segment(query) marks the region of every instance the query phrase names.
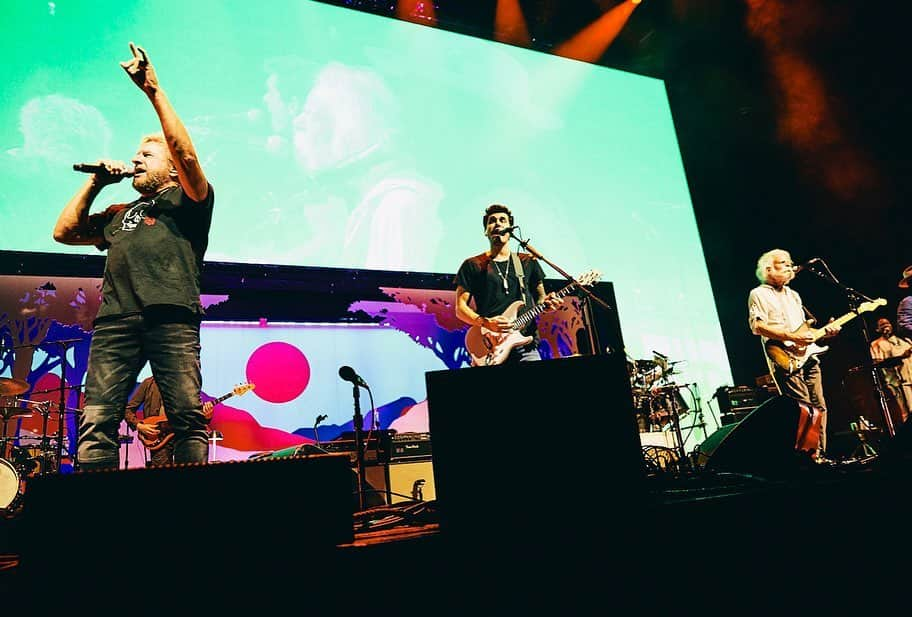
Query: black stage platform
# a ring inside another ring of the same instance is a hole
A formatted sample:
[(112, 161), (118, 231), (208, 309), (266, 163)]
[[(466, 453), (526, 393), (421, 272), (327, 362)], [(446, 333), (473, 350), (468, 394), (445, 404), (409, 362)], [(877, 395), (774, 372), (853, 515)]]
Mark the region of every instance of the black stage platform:
[[(4, 521), (0, 550), (9, 566), (0, 575), (9, 605), (73, 608), (74, 599), (110, 594), (112, 612), (131, 612), (112, 598), (134, 597), (137, 582), (150, 582), (155, 593), (145, 609), (194, 594), (204, 608), (236, 612), (242, 604), (264, 614), (269, 607), (288, 606), (318, 614), (538, 614), (552, 608), (563, 614), (605, 614), (630, 607), (687, 613), (824, 612), (824, 606), (846, 611), (903, 603), (911, 548), (908, 531), (912, 428), (904, 424), (873, 456), (820, 464), (796, 446), (803, 411), (789, 399), (770, 399), (704, 452), (656, 466), (640, 446), (623, 357), (593, 356), (534, 363), (519, 369), (500, 366), (427, 373), (429, 421), (433, 440), (434, 502), (408, 501), (359, 511), (358, 483), (348, 454), (315, 455), (190, 466), (44, 476), (29, 485), (20, 515)], [(600, 412), (571, 450), (555, 448), (552, 435), (568, 394), (581, 392), (599, 382), (602, 399), (587, 399)], [(492, 436), (501, 436), (497, 457), (478, 447), (478, 435), (465, 430), (464, 392), (479, 392), (490, 403), (483, 416)], [(505, 400), (501, 384), (514, 384)]]
[[(912, 461), (902, 452), (839, 464), (801, 466), (781, 477), (685, 469), (646, 474), (644, 498), (636, 503), (616, 498), (610, 482), (592, 486), (591, 493), (516, 495), (513, 507), (482, 501), (472, 504), (476, 514), (470, 526), (440, 527), (437, 501), (373, 507), (347, 518), (347, 530), (321, 519), (341, 503), (325, 507), (317, 494), (308, 497), (306, 512), (289, 501), (259, 501), (233, 511), (219, 510), (199, 527), (188, 523), (200, 515), (193, 500), (178, 500), (155, 513), (184, 523), (164, 526), (172, 536), (162, 538), (143, 516), (118, 510), (112, 498), (103, 507), (86, 509), (101, 522), (83, 519), (86, 503), (62, 501), (51, 512), (35, 514), (45, 532), (40, 538), (27, 510), (1, 521), (0, 581), (6, 606), (66, 608), (87, 591), (120, 595), (151, 577), (157, 589), (175, 588), (212, 608), (231, 609), (249, 601), (262, 606), (296, 605), (326, 613), (447, 614), (471, 609), (489, 615), (496, 607), (524, 611), (548, 606), (591, 613), (594, 602), (608, 612), (626, 598), (650, 608), (679, 606), (685, 614), (780, 607), (812, 612), (823, 606), (901, 606), (909, 573), (908, 492)], [(123, 570), (124, 555), (146, 546), (150, 569)], [(109, 558), (86, 541), (91, 524), (99, 534), (107, 526)], [(50, 487), (63, 498), (71, 483), (73, 478)], [(127, 486), (108, 475), (98, 488)], [(213, 559), (213, 546), (234, 546), (219, 558)], [(139, 476), (126, 471), (112, 474), (134, 482)], [(289, 474), (313, 468), (288, 466)], [(332, 537), (351, 533), (345, 542), (336, 542)]]

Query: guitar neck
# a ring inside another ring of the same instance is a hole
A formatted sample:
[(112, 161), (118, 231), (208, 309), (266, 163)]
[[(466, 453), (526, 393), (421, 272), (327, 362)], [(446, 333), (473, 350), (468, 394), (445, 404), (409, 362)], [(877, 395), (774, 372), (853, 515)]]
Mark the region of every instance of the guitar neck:
[[(830, 326), (837, 326), (841, 327), (846, 323), (858, 316), (858, 313), (852, 312), (844, 315), (825, 325)], [(814, 337), (814, 342), (826, 335), (825, 328), (817, 328), (813, 329)]]
[(212, 401), (214, 405), (216, 405), (231, 397), (235, 395), (234, 391), (229, 393), (217, 398)]
[[(524, 329), (531, 321), (545, 310), (546, 304), (542, 303), (528, 309), (522, 313), (514, 320), (515, 327), (518, 331)], [(559, 298), (563, 298), (568, 294), (576, 287), (576, 283), (572, 283), (554, 294)]]

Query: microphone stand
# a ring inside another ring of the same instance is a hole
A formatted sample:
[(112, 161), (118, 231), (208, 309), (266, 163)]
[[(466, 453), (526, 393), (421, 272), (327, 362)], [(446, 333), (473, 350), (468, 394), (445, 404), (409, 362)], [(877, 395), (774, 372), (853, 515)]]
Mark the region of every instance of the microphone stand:
[[(61, 372), (59, 394), (58, 425), (56, 451), (57, 470), (59, 470), (62, 460), (62, 456), (65, 422), (66, 424), (66, 397), (65, 392), (67, 356), (67, 344), (76, 339), (66, 340), (55, 341), (59, 346), (61, 350)], [(47, 463), (46, 457), (48, 454), (44, 453), (46, 463)]]
[(360, 397), (359, 386), (356, 382), (353, 386), (354, 415), (353, 416), (353, 427), (355, 438), (356, 456), (357, 486), (359, 511), (364, 511), (364, 457), (362, 443), (362, 427), (363, 419), (360, 408)]
[(531, 245), (529, 240), (524, 240), (515, 234), (515, 230), (510, 234), (520, 245), (536, 258), (548, 264), (570, 282), (574, 283), (576, 287), (583, 295), (580, 299), (580, 306), (582, 321), (588, 336), (589, 350), (589, 355), (597, 355), (599, 347), (593, 324), (590, 301), (594, 301), (604, 309), (610, 311), (612, 307), (581, 284), (572, 276), (547, 258)]
[[(873, 362), (870, 352), (871, 337), (865, 319), (859, 319), (862, 334), (866, 347), (864, 366), (871, 374), (878, 403), (888, 435), (892, 438), (895, 434), (895, 429), (888, 405), (880, 372)], [(843, 291), (846, 295), (848, 304), (853, 312), (860, 316), (858, 309), (862, 302), (874, 302), (874, 300), (852, 288), (844, 285), (834, 276), (825, 262), (820, 260), (828, 274), (823, 274), (811, 267), (805, 268), (823, 280)]]

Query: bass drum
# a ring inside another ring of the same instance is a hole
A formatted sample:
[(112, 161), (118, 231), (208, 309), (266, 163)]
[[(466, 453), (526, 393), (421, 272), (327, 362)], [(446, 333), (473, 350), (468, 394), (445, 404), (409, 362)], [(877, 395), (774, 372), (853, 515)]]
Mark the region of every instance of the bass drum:
[(679, 419), (687, 415), (690, 410), (688, 405), (678, 388), (669, 389), (657, 389), (657, 393), (651, 398), (649, 408), (649, 417), (651, 424), (655, 427), (660, 428), (664, 427), (673, 421), (673, 415), (676, 411)]
[(4, 511), (11, 510), (16, 506), (22, 493), (22, 481), (15, 467), (12, 463), (5, 459), (0, 458), (0, 512)]

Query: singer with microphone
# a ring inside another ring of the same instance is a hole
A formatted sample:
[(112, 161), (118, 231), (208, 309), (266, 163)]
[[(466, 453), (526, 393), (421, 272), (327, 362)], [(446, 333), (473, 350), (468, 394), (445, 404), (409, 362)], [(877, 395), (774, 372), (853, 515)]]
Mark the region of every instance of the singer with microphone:
[[(818, 445), (812, 456), (817, 463), (829, 462), (825, 455), (826, 449), (827, 406), (825, 400), (819, 354), (826, 350), (816, 345), (808, 324), (815, 319), (804, 306), (800, 295), (788, 285), (804, 266), (795, 267), (788, 251), (774, 248), (759, 257), (755, 273), (760, 284), (750, 291), (748, 299), (749, 326), (752, 333), (760, 337), (769, 371), (780, 394), (815, 407), (820, 413), (820, 428)], [(826, 337), (835, 336), (841, 330), (837, 324), (829, 324), (824, 327)]]
[[(145, 94), (158, 118), (161, 132), (143, 137), (130, 164), (104, 159), (91, 163), (74, 165), (75, 170), (91, 174), (62, 210), (53, 233), (55, 241), (71, 245), (93, 245), (106, 253), (101, 304), (96, 317), (88, 364), (84, 407), (80, 418), (77, 460), (78, 470), (117, 469), (119, 461), (118, 431), (129, 397), (141, 369), (149, 361), (174, 438), (174, 463), (206, 463), (209, 455), (206, 422), (201, 403), (200, 340), (199, 326), (204, 311), (200, 301), (200, 274), (207, 245), (215, 194), (203, 171), (191, 138), (163, 89), (146, 51), (130, 42), (131, 58), (119, 64), (136, 86)], [(129, 177), (139, 197), (130, 203), (114, 205), (90, 215), (90, 208), (104, 187), (120, 182)]]
[[(543, 283), (544, 275), (539, 261), (527, 253), (512, 253), (508, 244), (515, 227), (514, 216), (508, 207), (494, 203), (485, 210), (483, 217), (484, 235), (488, 238), (489, 248), (485, 252), (464, 260), (455, 276), (456, 300), (455, 313), (458, 319), (471, 326), (478, 326), (493, 346), (508, 344), (513, 330), (513, 317), (504, 314), (516, 301), (521, 301), (528, 307), (543, 303), (548, 311), (555, 309), (563, 302), (554, 294), (546, 294)], [(513, 347), (504, 361), (508, 363), (541, 360), (536, 322), (532, 320), (519, 334), (531, 338), (531, 342)], [(472, 298), (475, 303), (474, 309), (469, 305)]]

